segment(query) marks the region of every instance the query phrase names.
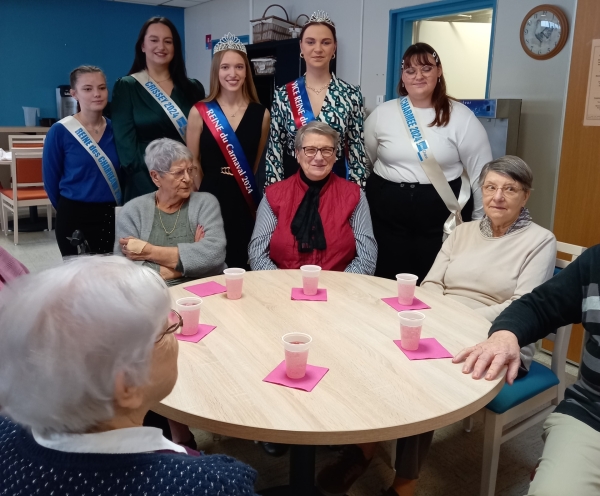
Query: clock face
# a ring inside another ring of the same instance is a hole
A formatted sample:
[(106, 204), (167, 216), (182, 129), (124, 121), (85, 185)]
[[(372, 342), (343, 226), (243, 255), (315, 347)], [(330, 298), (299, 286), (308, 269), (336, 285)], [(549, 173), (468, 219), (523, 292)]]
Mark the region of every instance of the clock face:
[(548, 10), (539, 10), (530, 15), (524, 23), (522, 35), (523, 44), (525, 49), (530, 51), (533, 56), (542, 56), (550, 54), (555, 50), (562, 48), (558, 48), (560, 44), (563, 33), (563, 27), (559, 18), (552, 12)]

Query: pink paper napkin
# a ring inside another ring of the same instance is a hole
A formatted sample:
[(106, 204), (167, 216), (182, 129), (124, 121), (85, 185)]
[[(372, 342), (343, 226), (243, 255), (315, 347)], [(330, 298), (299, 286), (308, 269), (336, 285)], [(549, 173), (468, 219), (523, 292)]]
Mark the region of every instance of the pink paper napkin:
[(186, 290), (200, 297), (204, 297), (225, 292), (227, 287), (214, 281), (209, 281), (211, 282), (202, 283), (191, 286), (185, 287)]
[(446, 358), (452, 358), (453, 356), (434, 338), (422, 338), (419, 342), (419, 347), (417, 350), (411, 351), (403, 349), (401, 345), (401, 340), (394, 340), (394, 342), (407, 357), (411, 360)]
[(427, 304), (420, 300), (415, 297), (411, 305), (404, 305), (399, 303), (397, 297), (390, 297), (388, 298), (382, 298), (382, 301), (389, 305), (393, 308), (398, 311), (413, 310), (430, 309), (431, 307), (427, 305)]
[(216, 326), (203, 324), (198, 324), (198, 332), (192, 335), (188, 335), (176, 334), (176, 338), (180, 341), (183, 341), (196, 343), (203, 339), (207, 335), (216, 328)]
[(317, 301), (327, 301), (327, 289), (318, 289), (316, 295), (305, 295), (302, 288), (292, 288), (292, 292), (291, 297), (292, 300)]
[(270, 373), (262, 381), (311, 392), (328, 371), (328, 368), (316, 366), (307, 365), (306, 374), (302, 379), (291, 379), (287, 376), (285, 368), (285, 359)]

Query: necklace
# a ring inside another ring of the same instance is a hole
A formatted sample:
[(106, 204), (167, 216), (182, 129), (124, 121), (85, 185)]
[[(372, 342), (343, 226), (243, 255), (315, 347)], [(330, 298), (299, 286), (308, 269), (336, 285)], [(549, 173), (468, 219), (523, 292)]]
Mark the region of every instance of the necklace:
[[(238, 106), (234, 113), (229, 115), (230, 118), (235, 118), (237, 114), (242, 108), (246, 108), (247, 106), (247, 104), (243, 103), (242, 105)], [(225, 106), (220, 103), (217, 101), (223, 110), (225, 109)]]
[(101, 130), (104, 126), (105, 122), (103, 118), (101, 118), (102, 120), (101, 124), (97, 127), (93, 127), (91, 124), (87, 124), (83, 123), (80, 119), (78, 119), (81, 124), (89, 131), (92, 131), (95, 135), (99, 134)]
[(159, 83), (164, 82), (172, 79), (171, 78), (169, 75), (169, 77), (165, 79), (158, 81), (160, 80), (155, 80), (156, 83)]
[(164, 231), (166, 235), (169, 235), (173, 233), (177, 225), (180, 213), (183, 204), (183, 200), (177, 212), (177, 215), (175, 223), (171, 231), (167, 231), (162, 220), (160, 207), (159, 206), (158, 199), (159, 198), (155, 197), (156, 205), (159, 215), (159, 220)]
[(309, 84), (306, 84), (306, 88), (310, 89), (318, 95), (325, 89), (328, 88), (331, 82), (331, 78), (329, 81), (329, 82), (320, 88), (318, 89), (316, 89), (310, 86), (307, 85)]

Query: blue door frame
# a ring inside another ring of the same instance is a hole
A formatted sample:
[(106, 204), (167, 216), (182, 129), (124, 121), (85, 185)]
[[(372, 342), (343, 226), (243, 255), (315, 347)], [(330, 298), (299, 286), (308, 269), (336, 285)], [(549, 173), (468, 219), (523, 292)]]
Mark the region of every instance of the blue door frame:
[(456, 14), (462, 12), (494, 8), (492, 23), (486, 92), (486, 98), (489, 98), (489, 88), (490, 82), (496, 18), (496, 6), (497, 0), (441, 0), (441, 1), (393, 10), (390, 11), (390, 18), (388, 48), (388, 61), (386, 81), (386, 101), (397, 97), (396, 89), (400, 79), (400, 70), (401, 58), (405, 50), (412, 44), (413, 30), (413, 22), (425, 18)]

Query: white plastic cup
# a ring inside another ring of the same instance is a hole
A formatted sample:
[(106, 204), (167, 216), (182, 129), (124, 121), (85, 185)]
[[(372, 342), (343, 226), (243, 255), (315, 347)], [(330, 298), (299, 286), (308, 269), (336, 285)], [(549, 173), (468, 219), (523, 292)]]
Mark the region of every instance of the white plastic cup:
[(24, 112), (25, 127), (37, 127), (37, 117), (39, 116), (40, 110), (39, 108), (27, 107), (22, 107)]
[(198, 297), (185, 297), (176, 300), (176, 310), (181, 315), (183, 322), (183, 326), (181, 330), (181, 335), (195, 335), (198, 331), (198, 324), (199, 324), (202, 299)]
[(286, 373), (289, 378), (294, 379), (299, 379), (304, 377), (306, 373), (306, 369), (309, 350), (312, 339), (310, 335), (302, 333), (288, 333), (282, 337), (285, 353)]
[(320, 276), (321, 267), (316, 265), (305, 265), (300, 267), (302, 275), (303, 283), (303, 291), (305, 295), (316, 295), (318, 290), (319, 274)]
[(233, 300), (240, 299), (242, 295), (243, 281), (245, 270), (240, 268), (229, 268), (224, 270), (226, 280), (227, 294), (227, 298)]
[(413, 351), (418, 350), (422, 327), (425, 316), (423, 313), (415, 311), (402, 311), (398, 313), (400, 323), (401, 345), (405, 350)]
[(396, 274), (397, 283), (398, 287), (398, 302), (403, 305), (410, 305), (413, 303), (416, 284), (418, 276), (411, 274), (406, 273)]

